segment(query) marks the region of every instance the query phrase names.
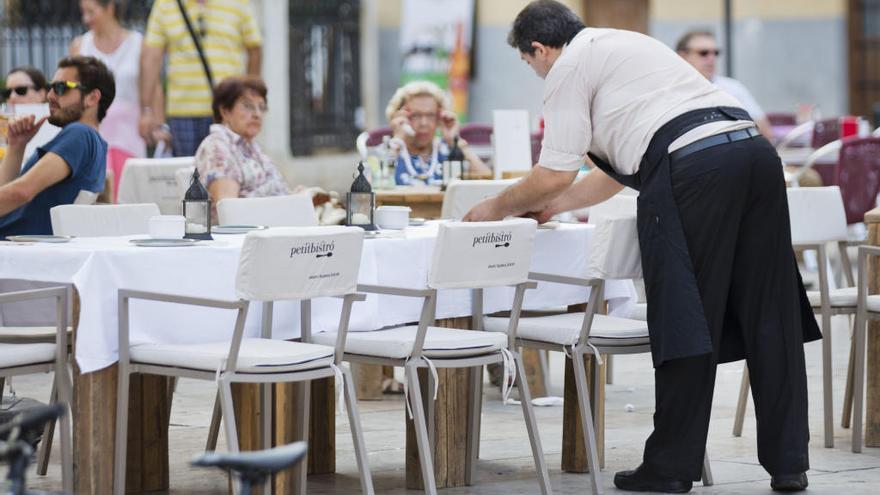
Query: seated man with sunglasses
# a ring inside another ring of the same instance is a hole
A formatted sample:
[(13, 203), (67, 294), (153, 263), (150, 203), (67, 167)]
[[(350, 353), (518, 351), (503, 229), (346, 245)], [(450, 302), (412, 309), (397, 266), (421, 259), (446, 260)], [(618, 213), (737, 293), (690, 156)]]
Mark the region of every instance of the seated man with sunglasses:
[[(99, 135), (97, 129), (115, 95), (115, 82), (112, 74), (103, 63), (92, 57), (75, 56), (62, 59), (52, 81), (48, 86), (49, 116), (38, 120), (31, 116), (21, 116), (9, 121), (7, 154), (0, 165), (0, 239), (8, 235), (25, 234), (52, 234), (49, 210), (54, 206), (73, 203), (82, 190), (98, 193), (103, 189), (105, 178), (107, 144)], [(44, 146), (39, 146), (22, 167), (25, 147), (47, 119), (51, 123), (62, 128), (61, 132)]]
[(774, 137), (770, 123), (761, 107), (745, 86), (738, 80), (717, 74), (717, 60), (721, 53), (713, 33), (709, 31), (697, 30), (685, 33), (678, 41), (676, 45), (676, 50), (678, 54), (692, 65), (704, 76), (725, 92), (737, 99), (745, 110), (749, 113), (761, 133), (772, 142)]

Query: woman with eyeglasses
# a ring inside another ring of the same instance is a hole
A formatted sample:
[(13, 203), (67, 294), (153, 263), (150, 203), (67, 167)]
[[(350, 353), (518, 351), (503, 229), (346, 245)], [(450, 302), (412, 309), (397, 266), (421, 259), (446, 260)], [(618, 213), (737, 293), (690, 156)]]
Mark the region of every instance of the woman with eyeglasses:
[(225, 198), (276, 196), (290, 194), (288, 186), (280, 173), (269, 157), (263, 153), (255, 139), (262, 129), (263, 118), (267, 111), (267, 88), (261, 78), (251, 76), (225, 78), (214, 90), (212, 106), (214, 124), (210, 125), (210, 133), (201, 143), (196, 152), (194, 162), (214, 204)]
[(8, 72), (5, 83), (5, 87), (2, 91), (2, 100), (9, 105), (24, 104), (41, 104), (46, 102), (46, 79), (42, 72), (34, 67), (30, 66), (23, 66), (14, 68)]
[[(143, 37), (139, 32), (126, 29), (119, 22), (121, 4), (120, 0), (79, 0), (82, 21), (89, 29), (86, 33), (74, 39), (70, 46), (70, 54), (92, 56), (102, 61), (113, 72), (116, 83), (116, 97), (99, 129), (101, 136), (108, 142), (109, 148), (107, 160), (108, 169), (112, 171), (115, 197), (125, 161), (131, 157), (144, 157), (146, 153), (146, 145), (138, 130), (140, 112), (139, 91), (138, 87), (140, 54)], [(163, 108), (160, 104), (155, 108)]]
[[(393, 132), (393, 138), (389, 144), (397, 154), (397, 160), (395, 166), (395, 182), (399, 185), (428, 184), (439, 184), (442, 180), (442, 165), (459, 134), (459, 126), (457, 116), (447, 108), (446, 96), (436, 84), (426, 81), (413, 81), (401, 87), (395, 92), (386, 108), (386, 115)], [(489, 173), (489, 169), (477, 155), (470, 150), (466, 142), (459, 138), (457, 144), (470, 164), (469, 173)]]

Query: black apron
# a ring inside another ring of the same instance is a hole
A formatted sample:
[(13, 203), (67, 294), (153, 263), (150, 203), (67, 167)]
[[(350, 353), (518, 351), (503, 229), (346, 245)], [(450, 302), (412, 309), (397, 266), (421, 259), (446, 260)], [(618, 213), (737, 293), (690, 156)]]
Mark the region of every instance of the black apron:
[[(713, 345), (685, 236), (672, 188), (669, 145), (680, 136), (693, 129), (710, 122), (737, 120), (752, 120), (746, 111), (733, 107), (718, 107), (689, 111), (664, 124), (654, 135), (641, 161), (639, 171), (632, 175), (621, 175), (610, 164), (590, 153), (589, 157), (603, 171), (618, 182), (639, 191), (637, 217), (637, 224), (648, 307), (648, 322), (653, 360), (655, 368), (668, 360), (713, 353)], [(816, 340), (821, 337), (798, 272), (799, 301), (804, 341)], [(745, 358), (741, 345), (734, 349), (721, 349), (719, 363)], [(787, 253), (768, 253), (768, 256), (793, 257), (793, 251)]]

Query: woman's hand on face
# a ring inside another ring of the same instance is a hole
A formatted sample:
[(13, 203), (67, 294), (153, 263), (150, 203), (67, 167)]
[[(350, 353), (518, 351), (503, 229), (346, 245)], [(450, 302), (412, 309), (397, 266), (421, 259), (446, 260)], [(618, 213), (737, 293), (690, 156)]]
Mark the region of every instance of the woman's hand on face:
[(406, 138), (411, 137), (414, 133), (410, 121), (410, 112), (404, 108), (399, 110), (393, 115), (391, 120), (389, 123), (394, 137), (405, 140)]
[(459, 125), (457, 117), (454, 112), (447, 110), (443, 110), (440, 114), (440, 122), (444, 139), (449, 145), (452, 145), (455, 137), (459, 136)]

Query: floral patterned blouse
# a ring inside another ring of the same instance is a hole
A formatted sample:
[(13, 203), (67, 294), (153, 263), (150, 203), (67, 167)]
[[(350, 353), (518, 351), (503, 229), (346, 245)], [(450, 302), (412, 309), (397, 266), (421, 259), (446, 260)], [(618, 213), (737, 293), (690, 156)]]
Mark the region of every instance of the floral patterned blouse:
[(227, 177), (240, 185), (239, 197), (264, 197), (291, 194), (280, 173), (256, 142), (248, 142), (224, 124), (213, 124), (210, 128), (210, 133), (201, 143), (196, 153), (194, 162), (207, 188), (214, 180)]

